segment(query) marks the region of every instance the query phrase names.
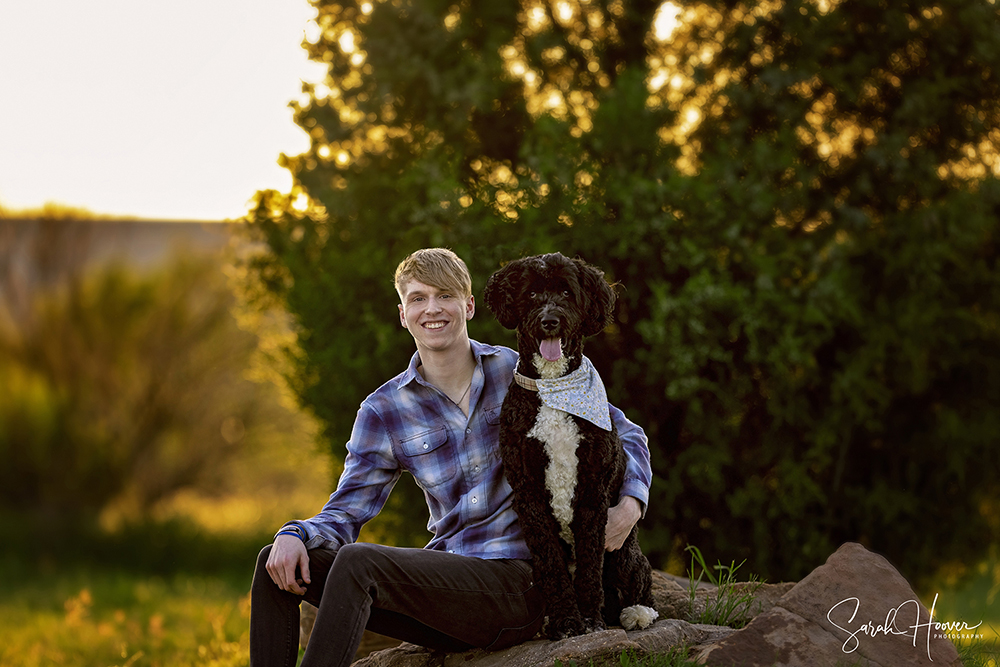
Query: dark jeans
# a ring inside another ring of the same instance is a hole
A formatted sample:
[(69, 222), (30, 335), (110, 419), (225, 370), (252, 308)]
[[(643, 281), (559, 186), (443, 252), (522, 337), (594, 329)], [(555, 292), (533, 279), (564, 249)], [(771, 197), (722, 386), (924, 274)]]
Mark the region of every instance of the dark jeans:
[(460, 651), (475, 647), (496, 650), (529, 640), (541, 628), (545, 601), (534, 583), (530, 562), (517, 560), (487, 560), (422, 549), (405, 549), (361, 543), (344, 546), (337, 551), (319, 549), (309, 550), (311, 583), (303, 597), (278, 589), (265, 569), (271, 546), (266, 547), (259, 555), (251, 593), (250, 645), (250, 667), (295, 666), (299, 634), (299, 604), (304, 598), (319, 609), (302, 667), (351, 665), (365, 629), (437, 650)]

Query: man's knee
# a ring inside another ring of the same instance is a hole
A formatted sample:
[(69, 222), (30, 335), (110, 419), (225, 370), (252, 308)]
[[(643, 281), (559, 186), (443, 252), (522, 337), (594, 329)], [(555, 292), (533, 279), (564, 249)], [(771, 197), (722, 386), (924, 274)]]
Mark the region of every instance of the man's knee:
[(361, 574), (369, 570), (372, 565), (379, 559), (381, 552), (380, 546), (366, 543), (354, 543), (342, 546), (336, 554), (335, 567), (341, 576), (352, 576)]
[(337, 553), (331, 571), (331, 576), (327, 582), (327, 586), (352, 586), (366, 591), (375, 598), (380, 582), (397, 581), (405, 577), (405, 562), (398, 561), (403, 550), (395, 549), (383, 545), (363, 543), (353, 543), (341, 547)]
[(256, 571), (261, 572), (266, 570), (266, 565), (273, 545), (271, 544), (266, 546), (259, 552), (256, 564)]
[(252, 587), (255, 588), (262, 586), (272, 585), (276, 587), (266, 567), (271, 551), (273, 545), (267, 545), (258, 554), (255, 570), (252, 582)]

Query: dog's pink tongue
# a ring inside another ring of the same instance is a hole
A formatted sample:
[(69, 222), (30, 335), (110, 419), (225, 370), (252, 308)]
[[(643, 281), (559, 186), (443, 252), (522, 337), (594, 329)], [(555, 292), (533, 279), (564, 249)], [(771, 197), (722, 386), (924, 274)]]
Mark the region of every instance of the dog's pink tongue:
[(552, 338), (541, 341), (539, 350), (541, 355), (548, 361), (556, 361), (562, 356), (561, 343), (561, 338)]

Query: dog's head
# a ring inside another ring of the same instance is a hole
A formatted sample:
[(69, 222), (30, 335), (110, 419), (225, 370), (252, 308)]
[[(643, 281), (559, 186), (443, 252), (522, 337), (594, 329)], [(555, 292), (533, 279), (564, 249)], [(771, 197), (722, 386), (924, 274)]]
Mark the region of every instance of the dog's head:
[(485, 288), (484, 301), (503, 327), (518, 330), (520, 347), (530, 346), (547, 361), (556, 361), (562, 356), (564, 347), (575, 349), (582, 346), (582, 338), (600, 333), (610, 321), (616, 296), (601, 270), (578, 259), (570, 259), (556, 252), (512, 261), (491, 276)]

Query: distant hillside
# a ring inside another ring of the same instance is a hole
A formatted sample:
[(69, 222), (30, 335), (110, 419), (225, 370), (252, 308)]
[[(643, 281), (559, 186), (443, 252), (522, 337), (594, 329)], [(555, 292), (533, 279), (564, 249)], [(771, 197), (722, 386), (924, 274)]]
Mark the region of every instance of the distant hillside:
[(205, 223), (129, 220), (53, 221), (0, 218), (0, 254), (17, 263), (17, 258), (31, 254), (38, 243), (72, 243), (74, 254), (87, 265), (118, 259), (137, 268), (150, 268), (166, 259), (176, 250), (197, 253), (213, 253), (221, 251), (230, 241), (233, 223)]

